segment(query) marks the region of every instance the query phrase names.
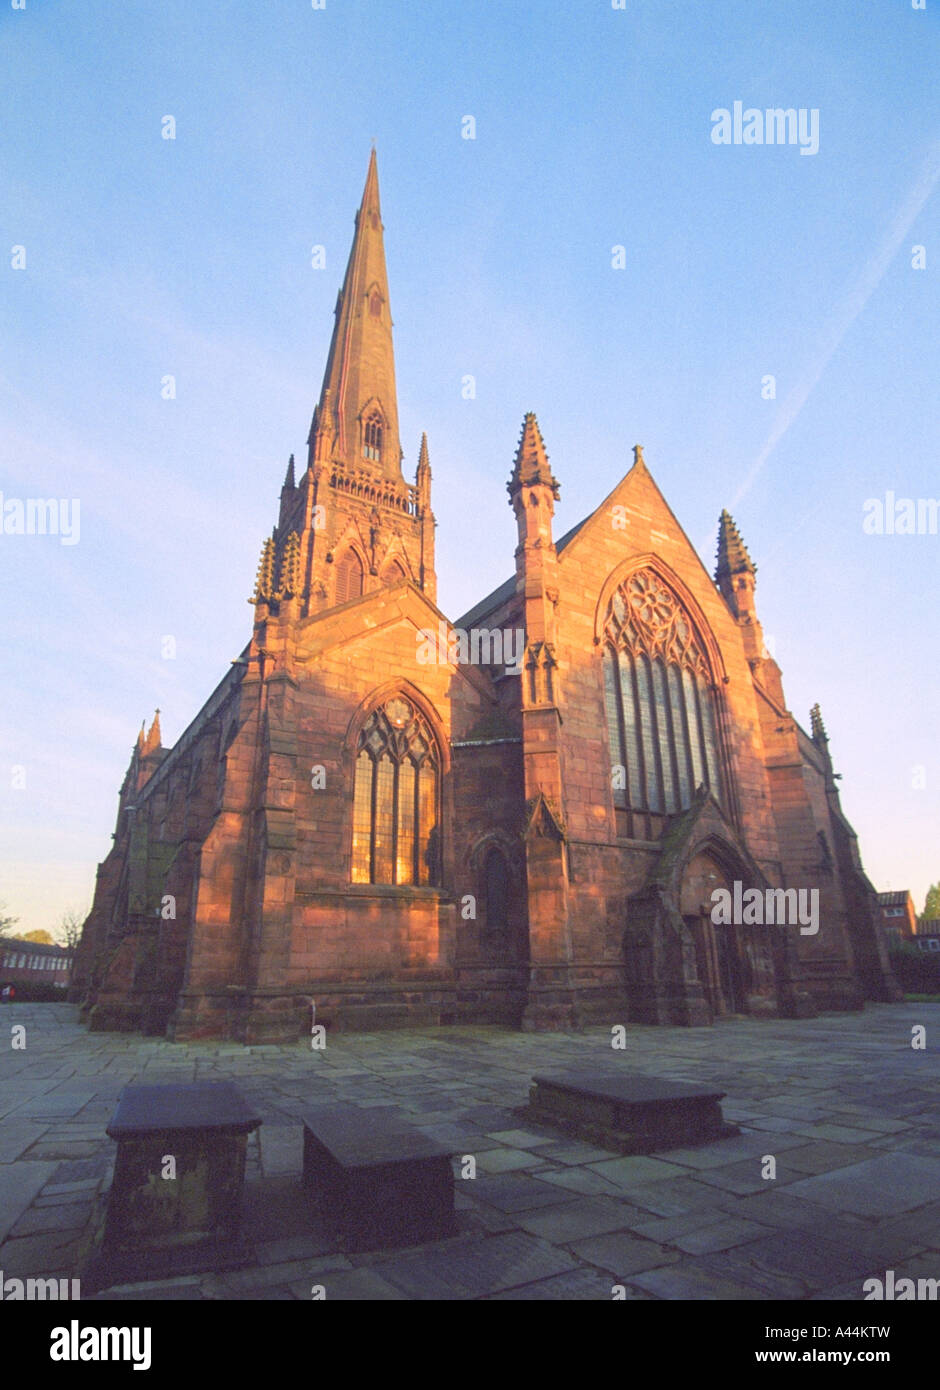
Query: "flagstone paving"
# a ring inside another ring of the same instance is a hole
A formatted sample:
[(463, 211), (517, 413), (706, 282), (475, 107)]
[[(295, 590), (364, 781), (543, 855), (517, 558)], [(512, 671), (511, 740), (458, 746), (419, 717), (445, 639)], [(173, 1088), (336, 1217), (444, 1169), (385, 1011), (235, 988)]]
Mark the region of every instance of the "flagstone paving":
[[(104, 1133), (124, 1084), (233, 1080), (264, 1120), (249, 1142), (243, 1229), (252, 1258), (245, 1267), (104, 1289), (97, 1299), (246, 1299), (437, 1300), (862, 1299), (866, 1277), (940, 1277), (940, 1005), (868, 1005), (863, 1013), (796, 1021), (727, 1020), (707, 1029), (628, 1027), (625, 1050), (611, 1050), (609, 1029), (538, 1035), (481, 1027), (328, 1036), (327, 1047), (173, 1043), (131, 1035), (87, 1033), (68, 1005), (7, 1004), (0, 1020), (26, 1026), (26, 1047), (0, 1053), (0, 1277), (73, 1277), (89, 1245), (110, 1179), (116, 1145)], [(416, 1128), (454, 1148), (458, 1234), (417, 1248), (352, 1253), (322, 1227), (300, 1187), (303, 1112), (311, 1105), (338, 1102), (365, 1109), (394, 1105)], [(522, 1114), (533, 1073), (593, 1063), (726, 1090), (723, 1114), (742, 1130), (735, 1138), (643, 1156), (624, 1156), (552, 1131)], [(909, 1047), (915, 1023), (927, 1026), (927, 1050)]]

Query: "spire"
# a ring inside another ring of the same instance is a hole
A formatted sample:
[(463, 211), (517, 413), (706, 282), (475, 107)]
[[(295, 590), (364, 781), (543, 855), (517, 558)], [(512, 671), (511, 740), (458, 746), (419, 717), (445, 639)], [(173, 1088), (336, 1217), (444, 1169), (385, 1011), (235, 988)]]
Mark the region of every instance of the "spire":
[(137, 737), (135, 748), (137, 753), (142, 754), (145, 742), (145, 721), (142, 719), (141, 727)]
[(285, 480), (283, 486), (286, 489), (295, 487), (295, 460), (293, 452), (289, 458)]
[(543, 485), (550, 487), (554, 498), (559, 497), (559, 484), (552, 474), (544, 444), (534, 412), (528, 412), (524, 418), (522, 433), (515, 457), (513, 471), (507, 488), (511, 498), (522, 486)]
[(161, 734), (159, 717), (160, 711), (156, 709), (153, 721), (144, 742), (141, 747), (141, 752), (142, 756), (146, 756), (160, 749), (162, 745), (161, 740)]
[(828, 743), (828, 738), (821, 713), (820, 706), (817, 702), (811, 709), (811, 730), (813, 741), (819, 745), (823, 746)]
[(729, 512), (725, 508), (721, 513), (720, 519), (715, 580), (722, 589), (732, 575), (747, 572), (752, 576), (756, 575), (756, 569), (741, 538), (737, 527)]
[(322, 434), (331, 441), (330, 453), (350, 468), (372, 468), (396, 480), (401, 480), (401, 451), (399, 438), (392, 330), (380, 206), (376, 156), (372, 149), (361, 203), (355, 219), (355, 232), (342, 288), (338, 297), (335, 322), (319, 405), (311, 432), (313, 453), (317, 453), (317, 436)]
[(422, 433), (418, 462), (416, 472), (416, 486), (419, 502), (423, 508), (429, 505), (430, 497), (431, 472), (426, 433)]

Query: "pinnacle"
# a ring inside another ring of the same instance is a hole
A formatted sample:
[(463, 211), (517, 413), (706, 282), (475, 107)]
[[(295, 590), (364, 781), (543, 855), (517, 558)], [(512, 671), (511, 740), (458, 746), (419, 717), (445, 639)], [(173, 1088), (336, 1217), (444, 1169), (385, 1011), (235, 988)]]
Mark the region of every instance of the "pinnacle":
[(295, 487), (295, 458), (293, 453), (290, 454), (284, 485), (284, 488), (291, 488)]
[(144, 741), (141, 748), (142, 755), (145, 756), (158, 750), (162, 747), (159, 715), (160, 711), (156, 709), (153, 721)]
[(820, 706), (817, 702), (812, 708), (810, 713), (811, 721), (811, 731), (814, 742), (828, 742), (828, 737), (820, 710)]
[(716, 569), (715, 578), (718, 583), (735, 573), (746, 572), (756, 575), (756, 569), (742, 540), (736, 524), (727, 509), (723, 509), (720, 518)]
[(544, 484), (551, 487), (556, 498), (558, 494), (558, 484), (552, 474), (544, 444), (535, 413), (526, 412), (509, 487), (511, 493), (520, 485)]

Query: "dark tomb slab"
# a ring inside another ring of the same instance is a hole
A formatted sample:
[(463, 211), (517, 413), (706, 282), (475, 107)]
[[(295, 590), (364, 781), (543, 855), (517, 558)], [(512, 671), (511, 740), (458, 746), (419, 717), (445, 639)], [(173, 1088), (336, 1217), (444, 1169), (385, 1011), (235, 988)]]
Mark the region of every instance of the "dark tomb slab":
[[(126, 1086), (106, 1133), (118, 1143), (114, 1175), (95, 1249), (86, 1277), (93, 1286), (243, 1264), (249, 1254), (238, 1239), (248, 1136), (262, 1121), (231, 1082), (186, 1084)], [(164, 1176), (171, 1157), (175, 1164), (175, 1176)]]
[(327, 1105), (304, 1114), (303, 1186), (316, 1200), (323, 1215), (349, 1248), (366, 1249), (423, 1242), (451, 1235), (456, 1230), (451, 1149), (431, 1139), (409, 1125), (401, 1113), (383, 1108), (360, 1109)]
[(601, 1073), (586, 1068), (557, 1075), (534, 1075), (526, 1117), (593, 1143), (628, 1154), (642, 1154), (698, 1145), (739, 1134), (739, 1128), (723, 1120), (720, 1102), (726, 1093), (704, 1086), (646, 1076), (631, 1072)]

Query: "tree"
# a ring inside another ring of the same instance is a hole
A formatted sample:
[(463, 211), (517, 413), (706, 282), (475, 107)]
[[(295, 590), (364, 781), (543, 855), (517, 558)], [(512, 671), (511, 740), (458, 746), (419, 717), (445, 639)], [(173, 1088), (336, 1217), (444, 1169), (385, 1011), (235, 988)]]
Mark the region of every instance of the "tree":
[(0, 903), (0, 936), (11, 934), (13, 928), (19, 919), (6, 914), (5, 904)]
[(922, 920), (931, 920), (940, 918), (940, 880), (929, 888), (926, 896), (924, 910), (922, 914)]
[(85, 915), (78, 910), (70, 909), (61, 918), (59, 924), (59, 934), (63, 936), (70, 955), (74, 954), (81, 938)]
[(39, 929), (21, 934), (20, 940), (33, 942), (43, 944), (55, 944), (53, 936), (48, 932), (42, 929)]

